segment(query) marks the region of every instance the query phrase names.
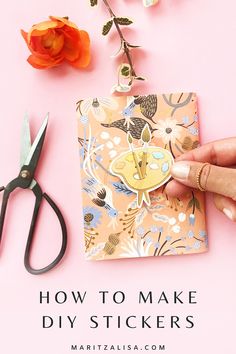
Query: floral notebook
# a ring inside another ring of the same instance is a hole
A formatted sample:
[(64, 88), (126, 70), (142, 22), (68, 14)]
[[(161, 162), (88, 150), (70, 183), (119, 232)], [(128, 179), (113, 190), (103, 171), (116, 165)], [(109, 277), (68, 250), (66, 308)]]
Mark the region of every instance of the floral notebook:
[(207, 236), (206, 232), (204, 198), (203, 193), (195, 190), (182, 198), (170, 198), (165, 190), (166, 184), (171, 179), (170, 168), (175, 157), (189, 150), (196, 148), (199, 144), (199, 133), (197, 109), (197, 99), (195, 93), (179, 93), (173, 94), (95, 98), (77, 101), (78, 128), (78, 140), (80, 148), (80, 153), (82, 184), (85, 251), (86, 259), (97, 260), (138, 257), (176, 255), (199, 253), (207, 251)]

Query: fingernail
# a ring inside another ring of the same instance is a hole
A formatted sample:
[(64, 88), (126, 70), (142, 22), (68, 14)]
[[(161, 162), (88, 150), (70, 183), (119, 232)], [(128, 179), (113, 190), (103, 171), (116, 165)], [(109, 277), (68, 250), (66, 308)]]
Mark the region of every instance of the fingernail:
[(187, 179), (190, 171), (190, 166), (187, 164), (179, 162), (172, 164), (171, 173), (174, 178), (183, 179)]
[(231, 211), (232, 210), (230, 210), (226, 208), (225, 209), (224, 207), (223, 212), (230, 220), (233, 220), (233, 215)]

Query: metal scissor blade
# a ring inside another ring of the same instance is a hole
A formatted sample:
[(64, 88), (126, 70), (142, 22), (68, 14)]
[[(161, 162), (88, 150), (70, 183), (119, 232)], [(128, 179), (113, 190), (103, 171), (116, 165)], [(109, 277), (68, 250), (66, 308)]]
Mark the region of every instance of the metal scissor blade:
[(24, 165), (28, 155), (31, 148), (31, 139), (29, 121), (28, 114), (26, 113), (23, 121), (21, 137), (21, 144), (20, 163), (20, 167), (22, 167)]
[(49, 114), (47, 114), (46, 118), (45, 118), (39, 131), (32, 145), (28, 155), (23, 165), (30, 166), (30, 168), (33, 173), (37, 165), (41, 152), (45, 136), (48, 123), (48, 118)]

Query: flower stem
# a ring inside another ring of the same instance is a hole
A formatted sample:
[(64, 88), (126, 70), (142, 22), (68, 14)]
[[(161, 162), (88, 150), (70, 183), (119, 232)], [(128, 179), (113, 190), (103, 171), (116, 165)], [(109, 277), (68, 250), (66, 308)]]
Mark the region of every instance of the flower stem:
[(107, 9), (113, 21), (119, 35), (121, 43), (123, 50), (131, 69), (131, 74), (132, 78), (133, 78), (137, 77), (132, 60), (130, 53), (129, 42), (125, 39), (120, 27), (120, 26), (117, 21), (117, 17), (114, 13), (110, 5), (107, 0), (103, 0), (103, 2)]

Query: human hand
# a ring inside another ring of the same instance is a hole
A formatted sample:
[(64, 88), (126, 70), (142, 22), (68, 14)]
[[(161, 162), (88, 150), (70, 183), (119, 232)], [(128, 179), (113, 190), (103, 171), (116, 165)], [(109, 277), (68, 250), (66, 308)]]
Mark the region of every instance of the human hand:
[[(236, 221), (236, 168), (233, 166), (236, 166), (236, 137), (210, 142), (209, 143), (186, 153), (178, 157), (172, 167), (171, 172), (173, 178), (175, 178), (166, 185), (166, 193), (171, 197), (178, 197), (188, 192), (189, 188), (203, 189), (214, 194), (214, 201), (216, 208), (224, 213), (231, 220)], [(196, 176), (200, 174), (199, 179)]]

